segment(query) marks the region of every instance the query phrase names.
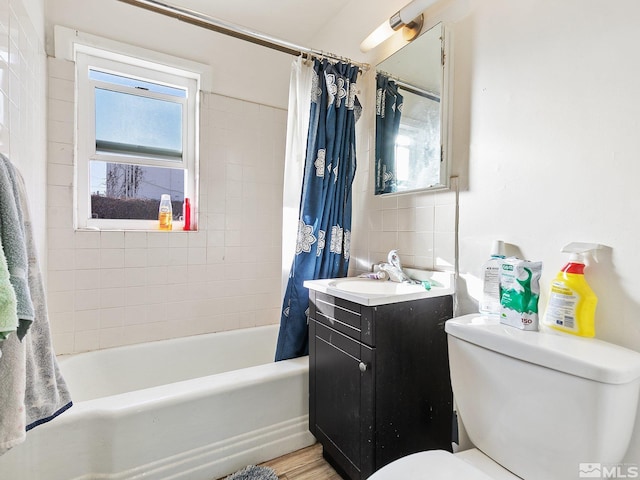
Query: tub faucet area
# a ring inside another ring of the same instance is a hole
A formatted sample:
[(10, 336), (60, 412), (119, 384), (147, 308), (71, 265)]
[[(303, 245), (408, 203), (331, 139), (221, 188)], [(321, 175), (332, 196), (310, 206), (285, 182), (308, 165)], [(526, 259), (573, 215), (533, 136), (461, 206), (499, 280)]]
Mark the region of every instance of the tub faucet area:
[(388, 274), (391, 281), (402, 283), (417, 284), (421, 283), (420, 281), (412, 279), (404, 272), (397, 250), (391, 250), (388, 254), (387, 263), (381, 263), (375, 266), (380, 270), (384, 271)]

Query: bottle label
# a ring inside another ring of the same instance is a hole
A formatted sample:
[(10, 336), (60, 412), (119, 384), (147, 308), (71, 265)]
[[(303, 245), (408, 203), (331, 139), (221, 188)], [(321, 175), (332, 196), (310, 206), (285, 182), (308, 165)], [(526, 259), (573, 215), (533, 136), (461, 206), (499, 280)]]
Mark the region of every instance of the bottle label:
[(499, 315), (501, 311), (500, 298), (500, 270), (502, 259), (496, 259), (483, 266), (483, 287), (482, 296), (479, 302), (479, 312), (484, 314), (493, 315)]
[(551, 325), (576, 332), (578, 329), (575, 318), (576, 307), (580, 298), (578, 294), (570, 288), (564, 282), (558, 281), (553, 281), (551, 285), (551, 290), (549, 303), (545, 314), (546, 322)]

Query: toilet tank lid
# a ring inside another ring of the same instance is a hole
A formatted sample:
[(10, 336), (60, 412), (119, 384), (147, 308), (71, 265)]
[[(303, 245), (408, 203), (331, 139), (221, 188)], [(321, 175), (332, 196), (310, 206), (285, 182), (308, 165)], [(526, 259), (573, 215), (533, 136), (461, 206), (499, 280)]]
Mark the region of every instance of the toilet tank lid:
[(621, 384), (632, 382), (640, 377), (640, 353), (623, 347), (596, 339), (585, 338), (564, 334), (522, 330), (501, 324), (496, 320), (477, 314), (471, 314), (451, 319), (446, 322), (445, 329), (448, 335), (521, 360), (602, 383)]

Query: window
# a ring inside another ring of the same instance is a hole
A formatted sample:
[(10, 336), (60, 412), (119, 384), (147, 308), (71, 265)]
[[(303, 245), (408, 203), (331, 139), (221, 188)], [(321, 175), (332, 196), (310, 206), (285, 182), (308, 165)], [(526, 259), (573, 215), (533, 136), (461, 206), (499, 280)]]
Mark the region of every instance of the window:
[(179, 221), (184, 198), (191, 198), (194, 205), (197, 201), (197, 152), (196, 143), (198, 75), (108, 52), (103, 57), (92, 48), (92, 52), (76, 51), (77, 103), (76, 228), (123, 229), (157, 229), (159, 203), (162, 194), (169, 194), (173, 203), (174, 221)]

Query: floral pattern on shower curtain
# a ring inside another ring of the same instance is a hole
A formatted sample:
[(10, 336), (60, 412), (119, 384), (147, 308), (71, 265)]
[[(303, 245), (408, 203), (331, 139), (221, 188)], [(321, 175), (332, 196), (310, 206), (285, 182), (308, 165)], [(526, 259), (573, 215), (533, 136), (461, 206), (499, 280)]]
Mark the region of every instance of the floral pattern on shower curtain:
[(397, 84), (384, 74), (378, 72), (376, 76), (376, 131), (375, 154), (375, 193), (379, 194), (395, 192), (397, 187), (395, 152), (396, 138), (398, 134), (404, 97), (399, 93)]
[(342, 277), (347, 275), (350, 252), (352, 195), (351, 189), (356, 169), (355, 124), (361, 110), (356, 94), (356, 81), (359, 68), (343, 62), (333, 64), (326, 60), (314, 60), (309, 127), (298, 226), (296, 249), (283, 301), (280, 330), (276, 350), (276, 360), (283, 360), (308, 354), (308, 289), (302, 285), (305, 280)]

